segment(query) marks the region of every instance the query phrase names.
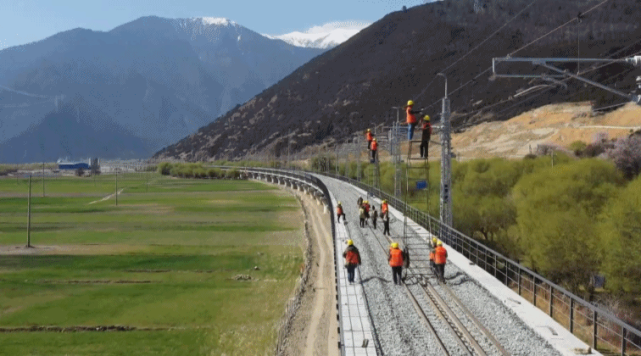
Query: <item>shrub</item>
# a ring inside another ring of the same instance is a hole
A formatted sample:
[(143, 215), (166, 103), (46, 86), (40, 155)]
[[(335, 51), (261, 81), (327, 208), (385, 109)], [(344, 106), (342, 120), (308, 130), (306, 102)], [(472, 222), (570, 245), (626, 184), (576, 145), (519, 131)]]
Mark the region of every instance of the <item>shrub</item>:
[(229, 179), (238, 179), (240, 176), (240, 172), (238, 169), (234, 168), (235, 169), (230, 169), (226, 171), (225, 177)]
[(574, 152), (575, 155), (580, 156), (581, 156), (582, 152), (585, 150), (588, 145), (585, 142), (578, 140), (573, 142), (569, 145), (569, 149)]
[(630, 180), (633, 179), (641, 173), (641, 136), (637, 135), (634, 135), (629, 137), (620, 139), (614, 144), (612, 148), (607, 150), (608, 157), (613, 160), (618, 169), (623, 173), (626, 178)]
[(172, 168), (173, 168), (171, 163), (167, 162), (161, 162), (157, 167), (157, 171), (162, 175), (170, 175), (171, 173)]

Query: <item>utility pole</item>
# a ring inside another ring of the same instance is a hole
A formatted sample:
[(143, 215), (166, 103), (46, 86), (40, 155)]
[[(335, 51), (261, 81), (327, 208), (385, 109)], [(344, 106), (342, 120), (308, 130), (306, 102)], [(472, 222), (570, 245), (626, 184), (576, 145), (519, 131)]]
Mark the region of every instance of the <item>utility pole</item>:
[(43, 161), (42, 166), (42, 193), (43, 199), (45, 196), (45, 174), (44, 172), (45, 168), (45, 164)]
[(31, 184), (32, 178), (30, 174), (29, 179), (28, 202), (28, 216), (27, 233), (28, 237), (27, 248), (31, 248), (30, 228), (31, 226)]
[(118, 205), (118, 173), (116, 170), (115, 181), (115, 203), (117, 207)]
[(286, 168), (289, 168), (291, 166), (290, 159), (290, 150), (291, 134), (291, 130), (290, 128), (288, 135), (288, 142), (287, 157), (287, 161)]
[(452, 209), (451, 186), (451, 137), (450, 114), (450, 103), (447, 90), (447, 77), (442, 73), (437, 74), (445, 78), (445, 95), (442, 102), (441, 127), (441, 146), (442, 150), (441, 165), (441, 179), (440, 202), (440, 219), (441, 223), (450, 226), (452, 225)]

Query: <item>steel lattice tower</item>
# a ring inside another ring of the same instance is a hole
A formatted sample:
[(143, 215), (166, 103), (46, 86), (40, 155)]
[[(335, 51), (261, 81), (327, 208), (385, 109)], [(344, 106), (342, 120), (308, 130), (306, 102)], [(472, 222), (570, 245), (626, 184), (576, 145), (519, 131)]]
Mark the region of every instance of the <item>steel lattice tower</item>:
[[(452, 208), (451, 185), (451, 135), (450, 112), (450, 102), (447, 96), (447, 78), (445, 78), (445, 96), (442, 101), (441, 128), (441, 172), (440, 207), (440, 222), (452, 227)], [(444, 77), (446, 75), (438, 74)]]

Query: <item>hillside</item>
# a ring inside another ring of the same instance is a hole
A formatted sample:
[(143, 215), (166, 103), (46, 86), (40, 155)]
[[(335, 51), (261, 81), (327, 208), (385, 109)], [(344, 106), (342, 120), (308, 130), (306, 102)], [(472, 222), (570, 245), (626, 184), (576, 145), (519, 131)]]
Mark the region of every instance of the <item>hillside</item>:
[[(279, 40), (272, 40), (226, 19), (199, 18), (187, 19), (167, 19), (155, 17), (144, 17), (105, 32), (76, 29), (57, 34), (41, 41), (0, 51), (0, 143), (42, 128), (44, 119), (79, 97), (93, 110), (85, 113), (93, 120), (109, 120), (128, 134), (144, 142), (134, 153), (134, 157), (146, 157), (156, 150), (189, 134), (270, 86), (322, 51), (317, 49), (295, 47)], [(66, 135), (80, 136), (84, 128), (66, 126)], [(26, 161), (42, 159), (41, 155), (32, 156), (28, 154), (21, 159)], [(56, 160), (56, 156), (46, 156), (45, 160)]]
[[(608, 113), (593, 115), (591, 105), (585, 102), (581, 103), (549, 105), (529, 111), (508, 120), (499, 122), (485, 122), (459, 133), (454, 133), (452, 137), (452, 146), (458, 160), (466, 160), (480, 158), (500, 157), (507, 158), (521, 158), (530, 153), (530, 149), (535, 153), (537, 145), (551, 145), (566, 148), (574, 141), (582, 141), (589, 144), (603, 137), (614, 139), (628, 136), (631, 130), (641, 130), (641, 107), (631, 103), (623, 107)], [(440, 159), (440, 149), (438, 145), (431, 145), (430, 159)], [(433, 138), (438, 142), (438, 134)]]
[[(468, 126), (486, 121), (502, 121), (537, 107), (557, 102), (595, 100), (599, 106), (621, 101), (602, 90), (569, 81), (567, 89), (539, 80), (504, 79), (490, 80), (488, 69), (492, 58), (509, 55), (574, 57), (577, 52), (577, 28), (581, 46), (581, 56), (591, 57), (626, 56), (641, 50), (641, 44), (637, 42), (641, 34), (638, 22), (641, 10), (636, 0), (619, 0), (606, 3), (583, 17), (578, 27), (573, 23), (545, 36), (549, 32), (600, 2), (591, 0), (575, 0), (567, 1), (539, 0), (529, 7), (530, 0), (486, 1), (481, 11), (475, 13), (472, 0), (448, 0), (430, 3), (387, 15), (339, 46), (317, 57), (262, 93), (186, 138), (158, 152), (154, 157), (161, 159), (205, 160), (238, 158), (255, 153), (266, 153), (277, 156), (286, 153), (287, 135), (291, 135), (291, 149), (295, 152), (309, 145), (345, 141), (355, 132), (396, 119), (396, 111), (391, 107), (403, 105), (410, 98), (434, 116), (441, 110), (438, 101), (443, 95), (443, 81), (435, 75), (446, 68), (452, 102), (454, 128)], [(585, 74), (589, 78), (608, 84), (616, 83), (620, 90), (629, 90), (634, 84), (634, 70), (622, 65), (611, 65)], [(545, 89), (531, 94), (516, 94), (536, 85), (546, 85)], [(576, 69), (576, 65), (567, 65), (568, 69)], [(515, 20), (500, 28), (516, 15)], [(499, 29), (498, 34), (488, 37)]]

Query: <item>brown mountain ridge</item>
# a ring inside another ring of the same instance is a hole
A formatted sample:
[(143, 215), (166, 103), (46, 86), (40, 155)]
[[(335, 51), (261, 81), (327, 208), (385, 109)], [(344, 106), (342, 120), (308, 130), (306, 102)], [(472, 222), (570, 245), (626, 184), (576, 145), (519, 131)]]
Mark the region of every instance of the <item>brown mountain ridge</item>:
[[(641, 30), (638, 23), (641, 16), (641, 0), (537, 0), (485, 0), (481, 9), (474, 9), (474, 0), (444, 0), (389, 14), (339, 46), (313, 59), (276, 84), (191, 135), (155, 154), (153, 158), (190, 160), (237, 159), (259, 153), (286, 154), (289, 134), (291, 151), (296, 152), (310, 145), (344, 141), (353, 137), (353, 133), (381, 123), (396, 121), (396, 112), (392, 107), (401, 106), (410, 98), (436, 119), (444, 89), (443, 80), (435, 75), (446, 68), (453, 115), (453, 127), (459, 129), (487, 121), (503, 121), (540, 106), (559, 102), (592, 100), (597, 106), (618, 103), (623, 100), (600, 89), (587, 86), (573, 80), (567, 81), (567, 87), (539, 80), (505, 79), (491, 80), (491, 58), (509, 55), (523, 57), (577, 57), (577, 35), (581, 57), (619, 58), (634, 54), (641, 50)], [(619, 63), (586, 72), (585, 77), (631, 92), (639, 70)], [(566, 64), (567, 70), (576, 71), (576, 64)], [(521, 70), (532, 71), (531, 66), (523, 66)], [(569, 22), (579, 16), (581, 23)], [(582, 64), (581, 71), (588, 69), (588, 65)], [(560, 29), (544, 36), (565, 23)], [(523, 91), (536, 86), (537, 90)]]

